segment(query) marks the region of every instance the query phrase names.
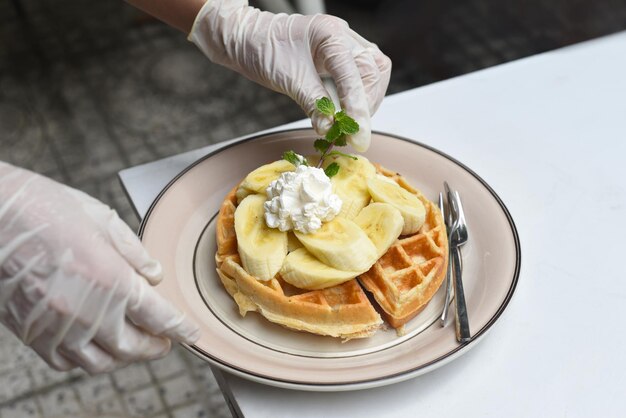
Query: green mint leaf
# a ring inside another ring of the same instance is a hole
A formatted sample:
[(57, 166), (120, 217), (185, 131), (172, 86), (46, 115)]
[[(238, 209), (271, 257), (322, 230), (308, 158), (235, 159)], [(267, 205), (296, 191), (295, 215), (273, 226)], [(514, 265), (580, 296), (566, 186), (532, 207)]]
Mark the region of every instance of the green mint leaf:
[(331, 142), (325, 139), (317, 139), (314, 143), (314, 148), (318, 151), (323, 154), (327, 151), (331, 144)]
[(287, 161), (291, 163), (295, 166), (298, 167), (299, 165), (303, 165), (308, 166), (308, 162), (307, 161), (304, 157), (300, 156), (290, 149), (289, 151), (284, 152), (282, 158)]
[(347, 135), (351, 135), (357, 133), (359, 130), (359, 125), (354, 119), (349, 116), (342, 110), (335, 115), (335, 123), (339, 125), (341, 132)]
[(337, 138), (334, 143), (337, 146), (346, 146), (347, 144), (347, 140), (346, 136), (342, 134), (342, 135)]
[(345, 110), (342, 109), (334, 115), (335, 120), (337, 120), (337, 121), (342, 119), (349, 118), (349, 117), (345, 111)]
[(325, 137), (329, 142), (333, 142), (338, 138), (341, 136), (341, 129), (338, 123), (334, 123), (331, 127), (327, 133)]
[(325, 174), (330, 178), (331, 178), (338, 173), (340, 167), (337, 163), (333, 162), (324, 170)]
[(329, 151), (328, 155), (331, 156), (335, 155), (350, 158), (354, 160), (355, 160), (359, 159), (355, 156), (345, 153), (338, 151), (334, 150), (330, 152)]
[(335, 108), (334, 104), (331, 99), (330, 99), (326, 97), (323, 97), (317, 100), (316, 101), (316, 108), (322, 113), (328, 116), (332, 117), (335, 113)]

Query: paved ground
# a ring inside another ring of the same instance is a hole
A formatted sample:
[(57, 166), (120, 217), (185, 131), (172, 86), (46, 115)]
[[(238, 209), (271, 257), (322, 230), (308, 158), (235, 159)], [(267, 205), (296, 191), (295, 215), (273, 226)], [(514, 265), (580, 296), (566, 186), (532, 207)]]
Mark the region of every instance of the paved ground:
[[(263, 89), (232, 73), (209, 63), (182, 35), (135, 12), (121, 1), (86, 2), (78, 0), (20, 0), (18, 9), (12, 0), (0, 0), (0, 160), (27, 167), (87, 192), (115, 208), (134, 229), (139, 225), (115, 175), (121, 169), (302, 118), (301, 110), (287, 98)], [(532, 1), (463, 0), (452, 3), (407, 0), (357, 1), (328, 2), (330, 11), (347, 19), (356, 30), (378, 43), (395, 63), (389, 92), (396, 92), (626, 28), (626, 0), (601, 0), (585, 4), (575, 1), (546, 2)], [(137, 364), (110, 374), (93, 377), (78, 372), (56, 373), (0, 326), (0, 417), (223, 417), (230, 416), (208, 366), (178, 348), (163, 360)], [(355, 4), (368, 5), (368, 11), (357, 9)]]

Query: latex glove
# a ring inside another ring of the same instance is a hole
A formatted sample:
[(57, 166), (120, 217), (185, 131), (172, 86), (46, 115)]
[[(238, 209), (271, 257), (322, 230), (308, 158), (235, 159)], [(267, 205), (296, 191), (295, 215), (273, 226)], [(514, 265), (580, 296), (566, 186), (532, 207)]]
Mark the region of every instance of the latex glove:
[(371, 134), (370, 119), (380, 105), (388, 86), (392, 62), (375, 46), (350, 29), (345, 21), (329, 15), (317, 15), (311, 16), (274, 14), (249, 7), (246, 0), (208, 0), (200, 10), (188, 38), (212, 61), (232, 69), (263, 86), (288, 95), (299, 104), (311, 119), (313, 126), (320, 135), (324, 135), (333, 122), (315, 109), (315, 100), (330, 95), (325, 89), (320, 77), (330, 75), (335, 82), (341, 106), (361, 125), (359, 132), (347, 140), (356, 150), (363, 153), (369, 146)]
[(137, 237), (109, 207), (83, 193), (31, 172), (0, 162), (0, 320), (56, 370), (67, 370), (79, 366), (92, 373), (109, 371), (133, 361), (156, 358), (165, 355), (170, 349), (170, 339), (190, 343), (197, 339), (199, 330), (150, 286), (160, 280), (162, 272), (158, 262), (150, 258)]

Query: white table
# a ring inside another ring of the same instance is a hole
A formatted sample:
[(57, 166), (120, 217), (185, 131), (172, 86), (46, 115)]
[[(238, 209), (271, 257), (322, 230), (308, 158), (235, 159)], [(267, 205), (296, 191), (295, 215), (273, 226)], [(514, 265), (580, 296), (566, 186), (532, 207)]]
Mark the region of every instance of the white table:
[[(459, 359), (431, 373), (396, 385), (355, 392), (331, 393), (298, 392), (260, 385), (217, 371), (223, 390), (238, 414), (248, 417), (473, 417), (614, 417), (626, 415), (626, 334), (623, 319), (626, 300), (626, 243), (626, 32), (503, 65), (388, 97), (373, 120), (374, 128), (425, 142), (464, 162), (491, 185), (507, 205), (519, 230), (522, 246), (522, 273), (512, 303), (481, 344)], [(165, 183), (195, 159), (218, 147), (209, 147), (120, 172), (120, 177), (141, 217)], [(286, 127), (307, 126), (305, 120)]]

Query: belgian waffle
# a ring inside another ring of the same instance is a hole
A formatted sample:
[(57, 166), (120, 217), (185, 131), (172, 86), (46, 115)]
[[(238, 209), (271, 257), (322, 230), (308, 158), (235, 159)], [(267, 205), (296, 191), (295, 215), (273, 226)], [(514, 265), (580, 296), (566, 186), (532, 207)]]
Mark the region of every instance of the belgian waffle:
[(259, 312), (270, 321), (292, 329), (347, 339), (369, 337), (382, 325), (382, 320), (359, 284), (372, 294), (388, 323), (395, 328), (399, 328), (422, 311), (441, 285), (445, 274), (448, 257), (448, 244), (444, 222), (439, 209), (418, 191), (409, 185), (402, 176), (375, 164), (378, 173), (388, 177), (419, 198), (426, 210), (425, 223), (416, 234), (400, 237), (372, 267), (358, 278), (333, 287), (315, 291), (299, 289), (287, 283), (278, 275), (268, 281), (259, 281), (244, 270), (237, 249), (237, 241), (234, 225), (234, 215), (237, 203), (236, 186), (226, 197), (221, 207), (217, 220), (217, 252), (215, 256), (218, 274), (225, 288), (237, 304), (242, 317), (251, 311)]
[(412, 235), (401, 236), (375, 264), (370, 270), (359, 277), (360, 282), (373, 296), (382, 309), (385, 320), (395, 328), (399, 328), (423, 310), (439, 288), (445, 276), (448, 260), (448, 243), (445, 225), (441, 213), (437, 207), (417, 190), (410, 186), (402, 176), (375, 164), (377, 172), (393, 180), (406, 190), (416, 195), (424, 205), (426, 212), (425, 222), (418, 232)]

